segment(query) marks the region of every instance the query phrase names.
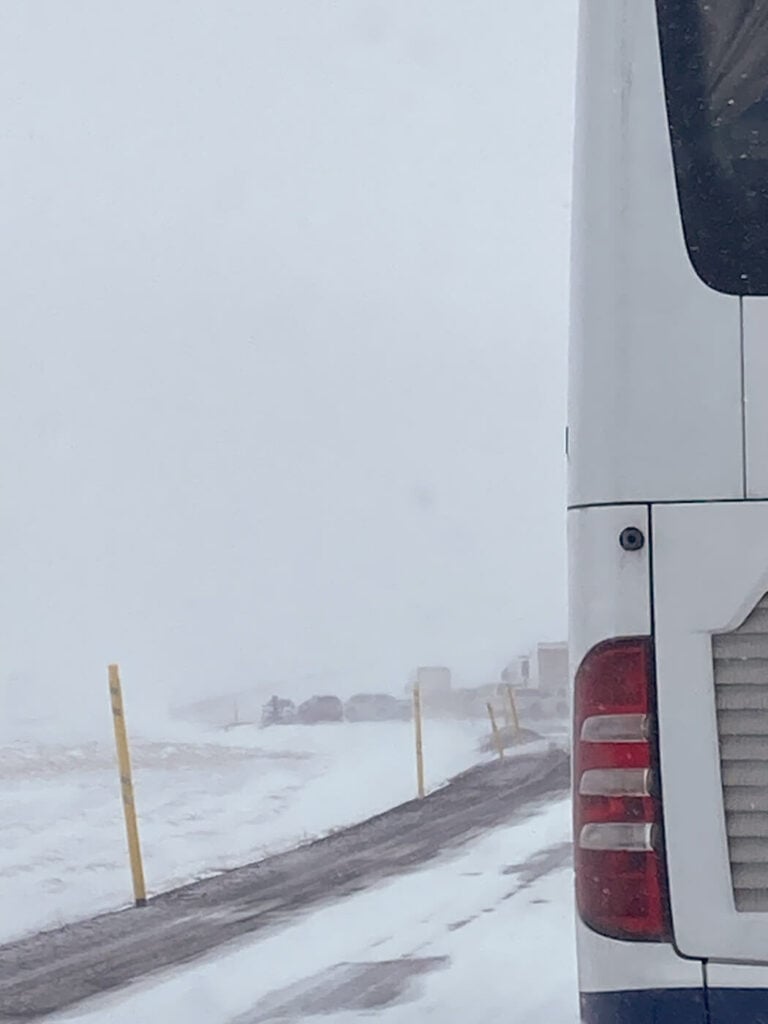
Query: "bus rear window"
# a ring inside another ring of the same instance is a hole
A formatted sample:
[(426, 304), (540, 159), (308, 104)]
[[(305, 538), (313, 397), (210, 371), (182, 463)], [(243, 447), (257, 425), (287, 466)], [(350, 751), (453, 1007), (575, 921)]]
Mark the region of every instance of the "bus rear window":
[(661, 49), (677, 183), (687, 247), (697, 273), (711, 287), (730, 294), (768, 295), (768, 0), (657, 0)]

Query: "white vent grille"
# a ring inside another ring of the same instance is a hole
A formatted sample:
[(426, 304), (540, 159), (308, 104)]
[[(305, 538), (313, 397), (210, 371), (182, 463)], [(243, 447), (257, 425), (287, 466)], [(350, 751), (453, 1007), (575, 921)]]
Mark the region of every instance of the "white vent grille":
[(768, 912), (768, 596), (766, 594), (738, 630), (730, 633), (713, 636), (714, 674), (725, 812), (735, 905), (738, 911)]

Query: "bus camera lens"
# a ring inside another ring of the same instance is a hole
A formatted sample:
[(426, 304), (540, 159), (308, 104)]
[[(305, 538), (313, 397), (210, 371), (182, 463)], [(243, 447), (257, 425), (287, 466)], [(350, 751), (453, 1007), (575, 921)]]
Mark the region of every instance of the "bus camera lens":
[(621, 533), (619, 539), (621, 547), (626, 551), (638, 551), (643, 548), (645, 541), (644, 535), (639, 529), (632, 527), (627, 527)]

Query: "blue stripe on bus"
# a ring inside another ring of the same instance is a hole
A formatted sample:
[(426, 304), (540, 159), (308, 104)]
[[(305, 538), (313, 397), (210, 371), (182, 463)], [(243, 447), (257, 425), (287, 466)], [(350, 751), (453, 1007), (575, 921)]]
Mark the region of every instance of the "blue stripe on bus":
[(768, 1024), (768, 989), (742, 989), (710, 988), (708, 992), (711, 1024)]
[[(589, 993), (581, 994), (581, 1018), (584, 1024), (708, 1024), (704, 989), (691, 989), (669, 989)], [(713, 1018), (712, 1024), (721, 1023)], [(749, 1024), (745, 1019), (739, 1024)]]
[(709, 988), (705, 997), (704, 989), (669, 989), (592, 993), (581, 994), (581, 1013), (583, 1024), (768, 1024), (768, 989)]

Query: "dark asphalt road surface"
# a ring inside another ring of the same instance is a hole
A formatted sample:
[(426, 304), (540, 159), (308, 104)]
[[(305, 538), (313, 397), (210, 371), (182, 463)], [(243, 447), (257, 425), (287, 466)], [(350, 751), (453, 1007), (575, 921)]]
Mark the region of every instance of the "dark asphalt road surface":
[(362, 890), (383, 879), (406, 872), (488, 830), (530, 814), (540, 801), (566, 789), (570, 778), (567, 754), (553, 749), (546, 754), (526, 755), (472, 768), (424, 800), (409, 802), (353, 827), (281, 855), (203, 880), (152, 899), (145, 908), (117, 911), (0, 947), (0, 1022), (33, 1020), (162, 969), (193, 960), (228, 942), (283, 923), (303, 911)]

